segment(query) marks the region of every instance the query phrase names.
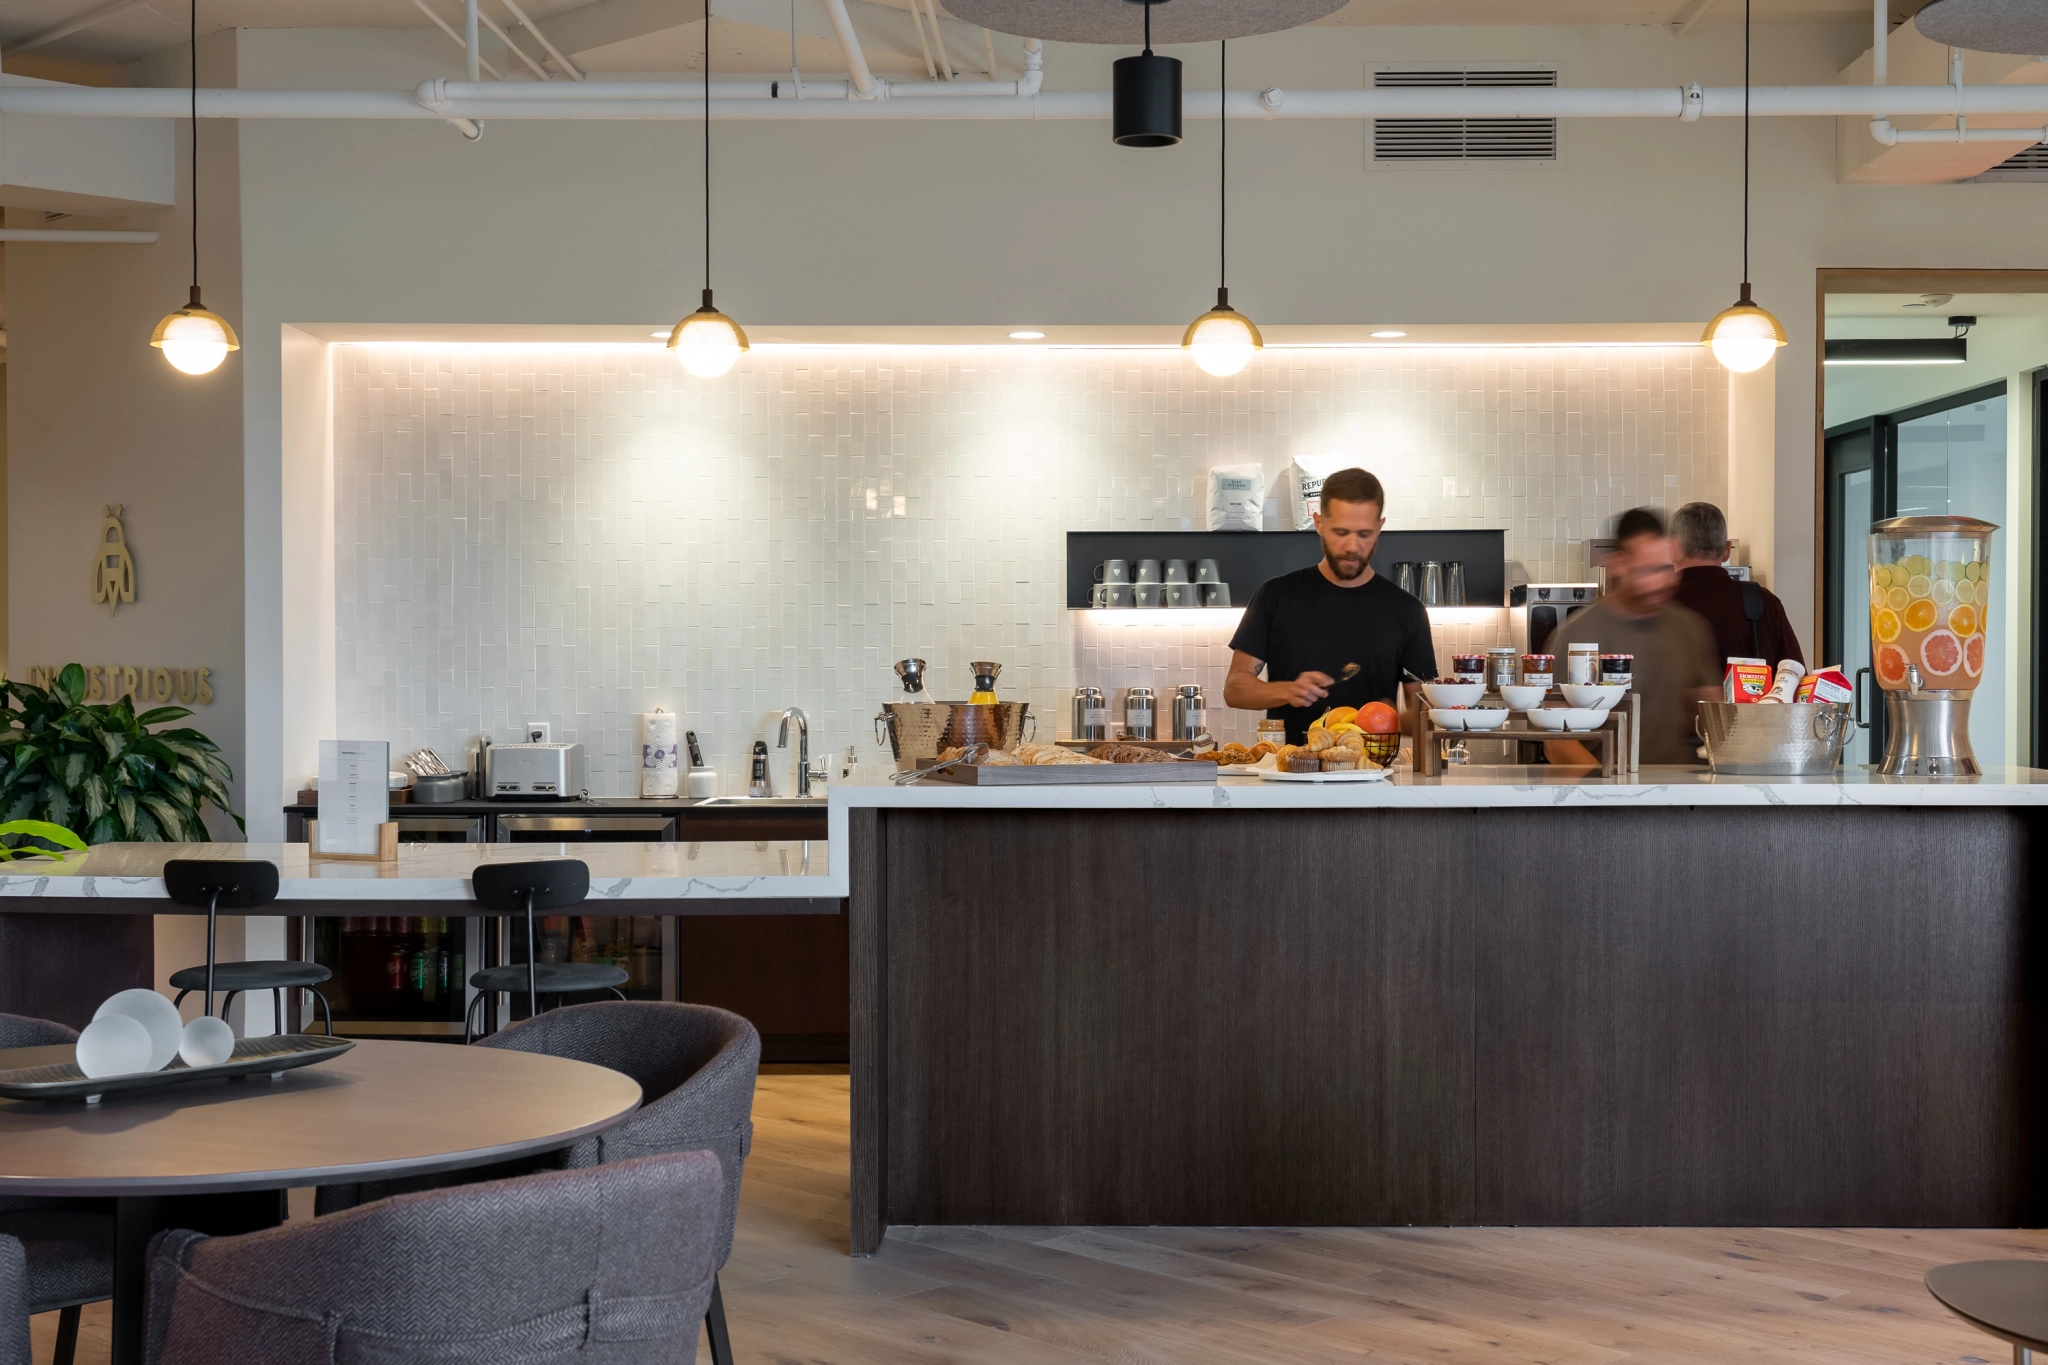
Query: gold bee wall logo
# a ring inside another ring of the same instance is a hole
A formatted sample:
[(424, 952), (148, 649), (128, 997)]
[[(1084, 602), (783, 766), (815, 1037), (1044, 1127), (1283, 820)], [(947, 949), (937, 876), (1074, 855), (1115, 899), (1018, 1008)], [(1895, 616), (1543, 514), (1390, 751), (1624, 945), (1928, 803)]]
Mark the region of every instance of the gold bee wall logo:
[(122, 522), (123, 504), (104, 507), (104, 519), (92, 579), (92, 602), (107, 604), (111, 617), (121, 603), (133, 603), (135, 590), (135, 566), (125, 539), (125, 531)]

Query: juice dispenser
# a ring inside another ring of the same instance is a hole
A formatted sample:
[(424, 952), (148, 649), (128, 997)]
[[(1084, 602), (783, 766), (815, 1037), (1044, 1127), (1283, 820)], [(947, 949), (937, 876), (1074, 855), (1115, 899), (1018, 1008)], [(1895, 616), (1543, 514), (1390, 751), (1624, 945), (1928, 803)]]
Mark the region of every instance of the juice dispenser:
[(1859, 700), (1862, 672), (1874, 672), (1884, 699), (1888, 736), (1878, 772), (1889, 775), (1960, 776), (1980, 773), (1967, 736), (1970, 701), (1984, 667), (1991, 617), (1992, 535), (1999, 527), (1986, 521), (1956, 516), (1899, 517), (1874, 524), (1869, 538), (1872, 668), (1858, 671)]

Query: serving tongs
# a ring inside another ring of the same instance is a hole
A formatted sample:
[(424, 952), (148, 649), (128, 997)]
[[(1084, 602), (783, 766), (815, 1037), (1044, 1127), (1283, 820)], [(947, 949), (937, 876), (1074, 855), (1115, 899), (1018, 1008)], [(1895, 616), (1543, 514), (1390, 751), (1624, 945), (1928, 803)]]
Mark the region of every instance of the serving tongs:
[(966, 747), (961, 754), (953, 758), (940, 761), (927, 768), (909, 770), (890, 774), (890, 781), (897, 785), (905, 785), (961, 764), (971, 764), (986, 756), (988, 749), (987, 744), (974, 744)]

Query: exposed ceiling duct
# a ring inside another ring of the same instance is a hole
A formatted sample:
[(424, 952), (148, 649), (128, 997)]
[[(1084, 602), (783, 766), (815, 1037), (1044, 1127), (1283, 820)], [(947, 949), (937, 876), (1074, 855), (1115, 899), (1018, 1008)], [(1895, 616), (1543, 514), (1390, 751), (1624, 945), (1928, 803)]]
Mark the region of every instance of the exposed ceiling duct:
[(1913, 23), (1922, 36), (1938, 43), (1979, 52), (2019, 55), (2048, 54), (2048, 4), (2040, 0), (1936, 0), (1919, 11)]
[[(1140, 4), (1130, 0), (945, 0), (947, 11), (955, 18), (999, 32), (1058, 42), (1131, 46), (1139, 41), (1144, 21)], [(1151, 21), (1153, 42), (1160, 45), (1207, 43), (1288, 30), (1325, 17), (1344, 7), (1346, 0), (1169, 0), (1156, 0)]]

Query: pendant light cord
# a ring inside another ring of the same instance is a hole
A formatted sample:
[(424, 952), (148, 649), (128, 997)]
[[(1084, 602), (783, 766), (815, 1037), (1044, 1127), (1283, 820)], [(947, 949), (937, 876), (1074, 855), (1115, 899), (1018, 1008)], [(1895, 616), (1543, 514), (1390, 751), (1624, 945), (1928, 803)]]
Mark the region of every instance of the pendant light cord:
[(1219, 92), (1219, 296), (1226, 296), (1227, 283), (1227, 41), (1219, 41), (1219, 59), (1220, 63)]
[(197, 303), (199, 296), (199, 250), (197, 217), (198, 195), (198, 130), (197, 101), (196, 0), (191, 0), (189, 24), (190, 52), (191, 163), (192, 195), (191, 224), (192, 288), (193, 301)]
[(705, 306), (709, 308), (711, 299), (711, 169), (710, 104), (711, 50), (710, 38), (711, 6), (710, 0), (704, 1), (703, 78), (703, 161)]
[(1749, 241), (1750, 233), (1751, 131), (1750, 124), (1751, 96), (1751, 48), (1752, 0), (1745, 0), (1744, 57), (1743, 186), (1743, 293), (1746, 299), (1750, 292)]
[(1144, 38), (1143, 55), (1152, 56), (1151, 27), (1151, 16), (1153, 0), (1144, 0), (1143, 8), (1144, 26)]

